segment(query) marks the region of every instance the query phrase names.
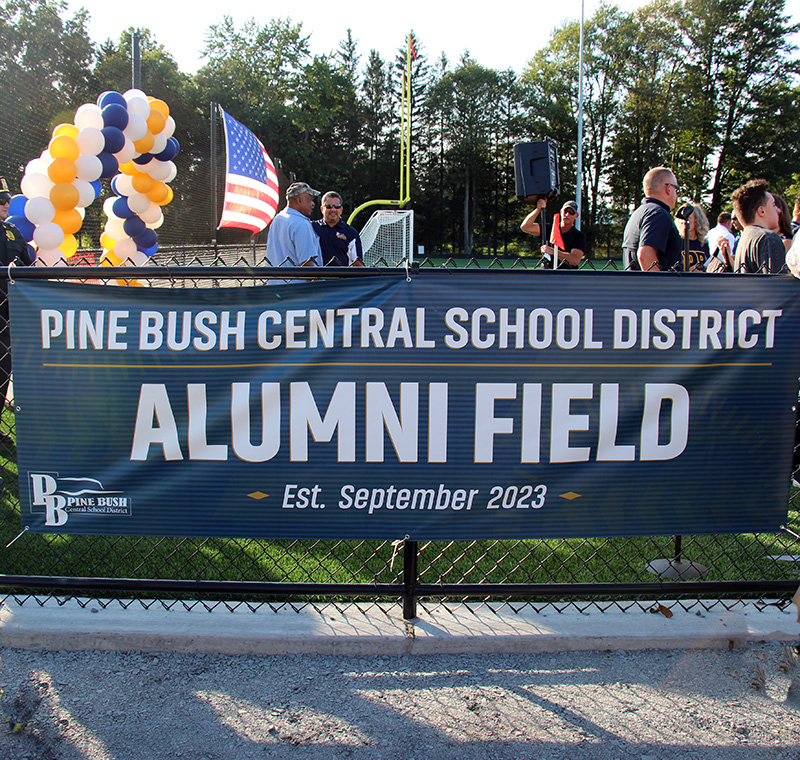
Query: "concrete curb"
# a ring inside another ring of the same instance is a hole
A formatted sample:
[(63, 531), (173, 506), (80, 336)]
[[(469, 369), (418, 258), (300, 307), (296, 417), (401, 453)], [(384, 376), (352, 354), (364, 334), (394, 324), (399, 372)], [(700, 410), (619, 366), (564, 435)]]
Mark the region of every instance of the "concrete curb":
[(785, 610), (748, 603), (738, 605), (734, 610), (684, 611), (676, 606), (671, 617), (644, 612), (638, 606), (630, 611), (572, 610), (560, 612), (553, 605), (536, 612), (526, 608), (517, 613), (502, 604), (463, 604), (426, 610), (414, 621), (403, 621), (399, 607), (388, 611), (377, 605), (323, 605), (295, 610), (204, 609), (164, 608), (157, 603), (147, 609), (131, 606), (126, 609), (113, 601), (106, 606), (89, 599), (40, 606), (31, 600), (22, 605), (8, 599), (0, 607), (0, 646), (30, 649), (83, 651), (95, 650), (275, 655), (305, 653), (345, 655), (503, 653), (691, 648), (731, 648), (759, 641), (798, 641), (800, 632), (794, 605)]

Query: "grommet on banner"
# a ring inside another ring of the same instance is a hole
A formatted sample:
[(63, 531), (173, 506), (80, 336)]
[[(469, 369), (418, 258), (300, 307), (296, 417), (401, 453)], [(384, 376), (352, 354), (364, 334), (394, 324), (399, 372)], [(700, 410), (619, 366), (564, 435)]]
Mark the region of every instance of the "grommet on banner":
[(8, 548), (16, 541), (26, 532), (29, 530), (29, 526), (24, 526), (21, 532), (7, 544), (6, 544), (5, 548), (7, 549)]

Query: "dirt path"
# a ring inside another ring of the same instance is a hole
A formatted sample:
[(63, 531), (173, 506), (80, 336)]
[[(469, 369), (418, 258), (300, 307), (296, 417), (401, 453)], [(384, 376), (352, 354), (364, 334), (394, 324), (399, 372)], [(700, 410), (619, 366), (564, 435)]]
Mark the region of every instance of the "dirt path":
[(31, 708), (42, 699), (29, 723), (17, 734), (0, 731), (0, 757), (9, 760), (243, 760), (254, 758), (401, 760), (518, 760), (522, 758), (577, 760), (800, 759), (800, 710), (785, 703), (790, 678), (784, 645), (770, 643), (734, 650), (576, 652), (560, 654), (387, 657), (290, 656), (276, 657), (3, 650), (0, 671), (6, 712), (21, 709), (12, 703), (28, 678), (30, 685), (21, 701)]

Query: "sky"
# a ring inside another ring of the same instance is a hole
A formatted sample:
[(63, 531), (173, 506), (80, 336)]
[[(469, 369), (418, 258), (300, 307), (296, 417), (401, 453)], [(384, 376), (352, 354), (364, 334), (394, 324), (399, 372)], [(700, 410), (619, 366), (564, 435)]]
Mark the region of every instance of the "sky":
[[(511, 68), (519, 75), (535, 51), (547, 44), (552, 30), (566, 20), (580, 20), (581, 0), (566, 0), (562, 2), (524, 3), (519, 0), (498, 0), (474, 7), (471, 13), (465, 5), (456, 5), (435, 0), (407, 0), (402, 4), (368, 2), (364, 0), (353, 0), (347, 3), (313, 3), (280, 5), (245, 3), (226, 9), (226, 4), (204, 0), (137, 0), (131, 3), (108, 0), (68, 0), (69, 15), (84, 7), (90, 12), (89, 35), (95, 41), (116, 40), (127, 27), (149, 28), (174, 58), (183, 72), (193, 73), (204, 64), (199, 54), (204, 46), (206, 29), (231, 14), (238, 28), (251, 17), (261, 24), (278, 17), (302, 24), (303, 33), (310, 35), (310, 49), (315, 55), (333, 52), (351, 27), (364, 63), (370, 49), (375, 48), (385, 60), (393, 58), (398, 48), (404, 46), (406, 32), (413, 29), (431, 63), (444, 51), (451, 64), (456, 64), (465, 49), (483, 66), (500, 70)], [(619, 7), (629, 10), (644, 4), (646, 0), (616, 0)], [(599, 4), (599, 0), (585, 0), (585, 17), (589, 18)]]

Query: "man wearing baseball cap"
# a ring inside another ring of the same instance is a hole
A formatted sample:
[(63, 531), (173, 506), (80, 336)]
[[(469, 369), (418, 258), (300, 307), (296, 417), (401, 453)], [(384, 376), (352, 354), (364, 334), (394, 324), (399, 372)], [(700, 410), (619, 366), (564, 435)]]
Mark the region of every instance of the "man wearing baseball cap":
[(269, 227), (267, 245), (267, 258), (270, 265), (274, 267), (323, 266), (319, 240), (312, 227), (310, 217), (315, 205), (315, 198), (321, 194), (304, 182), (295, 182), (286, 189), (287, 206), (275, 216)]
[[(558, 256), (559, 260), (558, 267), (565, 269), (577, 269), (580, 261), (586, 250), (586, 242), (584, 234), (574, 226), (579, 214), (578, 207), (575, 201), (571, 200), (564, 203), (561, 209), (559, 221), (559, 229), (563, 247), (559, 245)], [(537, 208), (525, 219), (521, 225), (522, 231), (535, 235), (541, 235), (541, 225), (537, 220), (542, 208), (546, 205), (546, 199), (542, 198), (537, 204)], [(554, 247), (552, 242), (541, 246), (541, 251), (545, 260), (551, 262), (554, 255)], [(553, 235), (547, 236), (549, 240), (553, 241)]]

